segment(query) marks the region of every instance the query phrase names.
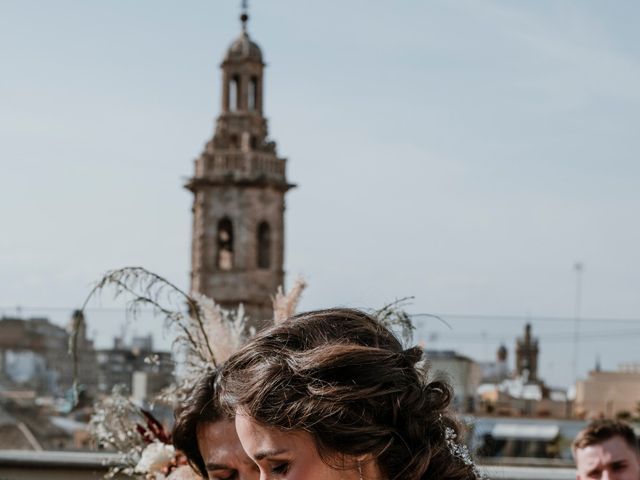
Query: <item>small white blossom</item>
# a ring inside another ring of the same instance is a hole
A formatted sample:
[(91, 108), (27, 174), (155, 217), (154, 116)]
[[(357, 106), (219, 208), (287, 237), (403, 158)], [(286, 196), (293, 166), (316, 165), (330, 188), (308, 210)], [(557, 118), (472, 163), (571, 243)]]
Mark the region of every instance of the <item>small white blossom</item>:
[(159, 472), (171, 463), (175, 456), (175, 450), (173, 446), (157, 442), (153, 442), (146, 447), (143, 451), (139, 461), (134, 470), (139, 473), (152, 473)]

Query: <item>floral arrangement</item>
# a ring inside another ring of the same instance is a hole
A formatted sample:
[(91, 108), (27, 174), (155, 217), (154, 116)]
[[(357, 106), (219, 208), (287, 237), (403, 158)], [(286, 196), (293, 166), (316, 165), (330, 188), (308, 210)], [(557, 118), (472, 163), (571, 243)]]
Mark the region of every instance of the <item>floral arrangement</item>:
[[(74, 361), (74, 376), (77, 372), (77, 333), (84, 323), (84, 310), (93, 298), (108, 289), (113, 291), (114, 297), (126, 297), (126, 311), (129, 318), (135, 318), (143, 307), (151, 308), (156, 315), (164, 319), (165, 327), (177, 333), (172, 347), (182, 369), (179, 383), (162, 391), (153, 401), (173, 406), (182, 401), (196, 379), (208, 370), (213, 369), (225, 361), (254, 333), (248, 325), (242, 304), (235, 310), (225, 310), (208, 297), (200, 294), (188, 294), (164, 278), (141, 267), (127, 267), (107, 272), (92, 289), (80, 310), (74, 313), (69, 349)], [(133, 402), (124, 387), (120, 386), (94, 405), (95, 412), (90, 420), (89, 429), (97, 445), (120, 453), (120, 460), (117, 465), (111, 465), (106, 477), (111, 478), (118, 475), (155, 480), (188, 480), (200, 478), (187, 463), (186, 458), (172, 446), (170, 432), (148, 411)], [(403, 308), (411, 298), (404, 298), (391, 303), (372, 313), (384, 325), (398, 332), (406, 344), (411, 342), (414, 326), (410, 317)], [(279, 288), (273, 298), (274, 323), (279, 323), (294, 315), (298, 304), (306, 285), (299, 277), (288, 293)], [(157, 360), (149, 356), (145, 361), (152, 363)]]
[[(177, 334), (172, 347), (183, 370), (179, 383), (161, 392), (154, 401), (174, 406), (181, 401), (195, 380), (207, 370), (215, 368), (223, 362), (255, 332), (246, 325), (248, 319), (241, 304), (237, 310), (225, 310), (208, 297), (198, 294), (189, 295), (164, 278), (141, 267), (127, 267), (107, 272), (90, 292), (81, 310), (74, 314), (69, 349), (74, 361), (74, 374), (77, 373), (77, 333), (84, 323), (84, 310), (93, 298), (109, 288), (116, 297), (126, 297), (126, 310), (128, 318), (137, 316), (143, 307), (149, 307), (164, 320), (165, 326)], [(156, 480), (184, 480), (201, 478), (187, 465), (185, 457), (172, 446), (170, 433), (151, 413), (132, 401), (123, 387), (115, 387), (111, 394), (95, 404), (95, 412), (90, 420), (89, 429), (97, 445), (120, 453), (120, 460), (117, 465), (111, 465), (106, 477), (110, 478), (119, 475)], [(273, 299), (274, 322), (278, 323), (292, 315), (306, 286), (302, 279), (297, 279), (289, 294), (279, 288)]]
[(129, 476), (141, 476), (157, 480), (195, 479), (200, 477), (195, 476), (182, 455), (177, 452), (171, 444), (170, 434), (158, 420), (148, 411), (135, 405), (126, 394), (124, 387), (116, 387), (111, 394), (95, 405), (95, 412), (91, 419), (89, 429), (99, 445), (112, 448), (122, 455), (117, 465), (112, 465), (106, 477), (111, 478), (118, 474)]

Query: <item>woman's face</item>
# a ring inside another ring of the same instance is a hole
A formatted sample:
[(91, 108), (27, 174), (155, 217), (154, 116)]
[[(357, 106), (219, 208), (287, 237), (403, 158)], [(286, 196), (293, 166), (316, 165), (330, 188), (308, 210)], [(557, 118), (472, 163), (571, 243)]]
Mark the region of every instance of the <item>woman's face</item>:
[[(260, 480), (274, 480), (278, 479), (297, 480), (357, 480), (361, 478), (357, 468), (348, 470), (331, 468), (320, 458), (311, 435), (305, 432), (286, 432), (264, 426), (256, 423), (246, 415), (236, 414), (235, 423), (238, 436), (245, 451), (260, 468)], [(376, 478), (364, 472), (365, 467), (369, 470), (370, 465), (363, 465), (364, 479)]]
[(210, 480), (258, 480), (259, 476), (258, 469), (251, 459), (246, 455), (238, 439), (233, 420), (222, 420), (213, 422), (198, 423), (196, 431), (199, 451), (204, 461)]

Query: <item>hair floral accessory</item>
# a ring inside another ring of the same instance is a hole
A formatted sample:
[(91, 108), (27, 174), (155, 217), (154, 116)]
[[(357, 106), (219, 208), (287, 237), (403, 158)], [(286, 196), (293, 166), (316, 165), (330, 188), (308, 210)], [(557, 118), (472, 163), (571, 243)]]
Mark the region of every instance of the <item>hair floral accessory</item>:
[(453, 428), (449, 427), (445, 427), (445, 438), (447, 446), (454, 457), (458, 458), (466, 465), (472, 468), (475, 474), (478, 479), (483, 479), (484, 477), (478, 470), (472, 458), (467, 445), (457, 442), (457, 435)]

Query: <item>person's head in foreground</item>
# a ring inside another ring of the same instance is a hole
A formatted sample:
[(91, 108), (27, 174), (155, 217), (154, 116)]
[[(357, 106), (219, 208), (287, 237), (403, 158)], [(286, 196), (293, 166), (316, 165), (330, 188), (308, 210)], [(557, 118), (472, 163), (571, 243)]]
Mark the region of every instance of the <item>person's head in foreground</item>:
[(204, 478), (215, 480), (258, 480), (259, 474), (256, 466), (243, 450), (236, 433), (233, 417), (227, 416), (220, 407), (218, 396), (218, 372), (211, 372), (201, 377), (175, 414), (176, 419), (172, 434), (174, 446), (185, 454), (191, 466)]
[(221, 401), (226, 409), (236, 415), (236, 429), (244, 449), (260, 468), (261, 480), (281, 479), (296, 480), (418, 480), (422, 479), (453, 480), (478, 478), (472, 462), (455, 442), (458, 426), (447, 410), (451, 397), (450, 386), (440, 381), (428, 382), (424, 371), (415, 367), (423, 352), (417, 347), (406, 350), (391, 332), (365, 313), (349, 309), (332, 309), (298, 315), (257, 335), (242, 349), (231, 357), (223, 370), (221, 382)]
[(637, 438), (632, 428), (624, 422), (612, 420), (596, 420), (591, 423), (577, 435), (572, 444), (572, 449), (576, 465), (577, 472), (576, 476), (577, 480), (589, 480), (593, 479), (612, 480), (640, 480), (640, 455)]

